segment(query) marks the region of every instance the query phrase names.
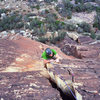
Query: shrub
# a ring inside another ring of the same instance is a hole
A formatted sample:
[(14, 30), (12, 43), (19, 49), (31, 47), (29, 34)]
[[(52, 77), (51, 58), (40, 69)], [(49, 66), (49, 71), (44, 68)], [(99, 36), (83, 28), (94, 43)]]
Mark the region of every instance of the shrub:
[(15, 15), (8, 16), (2, 19), (0, 22), (1, 31), (12, 29), (16, 28), (16, 25), (19, 23), (20, 27), (20, 28), (24, 25), (21, 25), (23, 24), (18, 22), (21, 22), (22, 21), (22, 17), (23, 16), (19, 15), (13, 14)]
[(75, 4), (82, 3), (80, 4), (84, 4), (84, 0), (75, 0)]
[(16, 24), (16, 28), (20, 29), (21, 28), (25, 25), (24, 24), (23, 22), (20, 22)]
[(44, 2), (49, 3), (54, 2), (52, 1), (56, 2), (59, 0), (44, 0)]
[(97, 6), (96, 8), (95, 6), (96, 12), (100, 12), (100, 6)]
[(88, 23), (84, 22), (81, 23), (77, 25), (79, 26), (79, 27), (83, 29), (84, 32), (91, 32), (91, 27)]
[(49, 39), (44, 37), (40, 37), (36, 40), (43, 43), (46, 43), (48, 40)]
[(63, 0), (63, 3), (66, 9), (68, 9), (72, 10), (73, 8), (73, 4), (69, 2), (71, 1), (69, 0)]
[(65, 28), (66, 29), (69, 31), (75, 31), (76, 30), (76, 26), (72, 23), (66, 23)]
[(97, 13), (97, 16), (95, 16), (94, 23), (93, 22), (93, 27), (95, 27), (99, 29), (100, 31), (100, 13)]
[(37, 33), (39, 34), (37, 35), (41, 35), (39, 36), (46, 34), (46, 30), (44, 24), (41, 24), (40, 28), (39, 28)]
[(93, 32), (92, 31), (90, 36), (93, 40), (94, 39), (96, 38), (96, 34)]
[(2, 13), (6, 13), (7, 11), (7, 9), (0, 9), (0, 18)]
[(40, 28), (42, 26), (40, 25), (44, 23), (37, 18), (34, 18), (30, 23), (30, 29), (34, 29), (32, 28), (35, 27)]
[(74, 8), (76, 12), (81, 12), (85, 11), (84, 5), (82, 4), (77, 4)]
[(97, 38), (97, 40), (100, 40), (100, 35), (98, 35)]
[(72, 18), (72, 12), (69, 8), (67, 11), (67, 18), (70, 19)]
[(58, 32), (58, 36), (55, 37), (53, 32), (52, 37), (49, 38), (50, 43), (56, 44), (57, 41), (59, 41), (63, 40), (66, 34), (66, 32)]
[(78, 27), (77, 30), (78, 33), (83, 33), (83, 29), (80, 27)]
[(86, 3), (84, 6), (85, 11), (90, 12), (92, 12), (94, 8), (93, 7), (90, 3)]

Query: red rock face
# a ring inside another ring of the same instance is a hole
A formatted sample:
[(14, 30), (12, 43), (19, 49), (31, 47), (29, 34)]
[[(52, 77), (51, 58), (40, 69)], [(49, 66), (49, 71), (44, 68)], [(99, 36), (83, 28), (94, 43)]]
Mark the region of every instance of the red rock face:
[[(48, 100), (46, 99), (54, 100), (58, 100), (56, 99), (62, 100), (62, 96), (61, 98), (60, 93), (57, 89), (53, 88), (52, 87), (52, 86), (48, 79), (47, 79), (39, 73), (45, 69), (43, 63), (41, 56), (42, 53), (45, 48), (49, 47), (49, 46), (43, 44), (23, 37), (18, 36), (20, 37), (15, 37), (15, 38), (11, 40), (11, 36), (6, 39), (1, 39), (0, 42), (0, 98), (6, 100), (11, 100), (11, 99), (15, 100), (16, 99), (21, 100), (25, 99), (23, 100)], [(61, 50), (56, 47), (50, 47), (55, 49), (56, 49), (57, 53), (63, 58), (67, 58), (67, 56), (60, 51)], [(51, 66), (52, 68), (52, 65)]]
[[(97, 42), (91, 39), (87, 39), (84, 37), (82, 37), (81, 43), (77, 43), (77, 41), (74, 45), (73, 42), (68, 43), (68, 39), (66, 39), (60, 44), (64, 44), (62, 45), (64, 46), (60, 45), (59, 46), (63, 52), (64, 51), (67, 55), (67, 52), (70, 52), (70, 55), (74, 55), (73, 56), (78, 58), (79, 59), (67, 60), (63, 60), (62, 63), (65, 64), (69, 64), (69, 66), (67, 67), (71, 67), (73, 70), (75, 74), (75, 82), (77, 83), (81, 83), (78, 89), (78, 91), (82, 94), (83, 98), (83, 100), (90, 100), (91, 97), (91, 100), (99, 100), (100, 98), (100, 86), (99, 88), (100, 80), (100, 43)], [(65, 71), (67, 68), (65, 67), (64, 67)], [(74, 46), (74, 50), (73, 48)]]
[[(21, 37), (18, 37), (13, 40), (7, 39), (1, 39), (0, 42), (0, 98), (7, 100), (15, 99), (22, 100), (33, 100), (31, 99), (38, 100), (49, 100), (47, 99), (54, 100), (67, 100), (67, 98), (61, 97), (60, 93), (57, 89), (52, 87), (51, 83), (45, 77), (40, 74), (41, 71), (44, 70), (43, 63), (42, 59), (40, 58), (43, 51), (48, 46), (32, 40)], [(55, 49), (56, 49), (58, 54), (63, 58), (60, 64), (55, 63), (51, 65), (51, 71), (52, 71), (56, 74), (57, 74), (65, 80), (71, 80), (71, 77), (69, 77), (68, 68), (70, 68), (73, 70), (75, 77), (75, 83), (74, 83), (77, 88), (78, 92), (83, 96), (83, 100), (91, 100), (99, 100), (100, 98), (100, 58), (99, 52), (100, 48), (99, 49), (100, 45), (99, 43), (94, 44), (92, 42), (90, 45), (86, 44), (82, 45), (79, 44), (74, 41), (75, 42), (69, 44), (68, 41), (66, 44), (68, 48), (69, 45), (69, 50), (73, 56), (68, 56), (63, 53), (56, 47), (51, 47)], [(78, 59), (79, 55), (81, 55), (81, 59)], [(63, 44), (63, 48), (64, 46), (66, 47), (64, 43)]]

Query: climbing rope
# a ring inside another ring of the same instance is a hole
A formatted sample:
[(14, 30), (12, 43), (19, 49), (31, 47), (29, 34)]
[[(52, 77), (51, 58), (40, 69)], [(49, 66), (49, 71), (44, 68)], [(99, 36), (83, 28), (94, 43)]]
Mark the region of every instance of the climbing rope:
[[(61, 76), (57, 73), (60, 79), (62, 79), (65, 84), (71, 93), (72, 95), (75, 99), (76, 100), (77, 100), (77, 99), (73, 92), (66, 82), (63, 80)], [(48, 68), (46, 66), (45, 68), (48, 70)], [(74, 77), (74, 74), (72, 74), (72, 77)], [(51, 64), (53, 64), (52, 61)]]

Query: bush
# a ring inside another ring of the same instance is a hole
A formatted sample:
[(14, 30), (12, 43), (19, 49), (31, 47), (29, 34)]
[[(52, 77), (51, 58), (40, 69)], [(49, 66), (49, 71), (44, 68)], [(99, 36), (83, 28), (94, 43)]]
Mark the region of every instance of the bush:
[(24, 24), (23, 22), (20, 22), (16, 24), (16, 28), (20, 29), (21, 28), (25, 25)]
[(85, 0), (75, 0), (75, 4), (82, 3), (83, 5), (84, 1)]
[(80, 27), (78, 27), (77, 30), (78, 33), (83, 33), (83, 29)]
[(73, 9), (73, 4), (69, 2), (71, 1), (69, 0), (63, 0), (63, 3), (66, 9), (74, 10)]
[(92, 31), (90, 37), (93, 39), (97, 38), (96, 37), (95, 33), (93, 32)]
[(85, 11), (84, 5), (82, 4), (77, 4), (74, 8), (76, 12), (81, 12)]
[(39, 36), (46, 34), (46, 30), (44, 25), (42, 23), (39, 30), (38, 28), (38, 33), (37, 31), (38, 35), (41, 35)]
[(7, 9), (0, 9), (0, 18), (2, 13), (6, 13), (7, 11)]
[(52, 37), (49, 38), (50, 43), (56, 44), (57, 41), (59, 41), (63, 40), (66, 34), (66, 32), (58, 32), (58, 36), (55, 37), (53, 32)]
[(44, 0), (44, 2), (49, 3), (54, 2), (52, 1), (56, 2), (59, 0)]
[(5, 18), (4, 18), (0, 21), (0, 25), (1, 29), (0, 31), (8, 30), (13, 29), (19, 26), (17, 25), (20, 25), (19, 29), (20, 28), (23, 26), (23, 23), (21, 23), (22, 19), (22, 16), (20, 15), (13, 14), (15, 15), (8, 16)]
[(93, 27), (95, 27), (99, 29), (100, 31), (100, 13), (97, 13), (97, 16), (95, 16), (94, 23), (93, 22)]
[(84, 22), (81, 23), (77, 25), (79, 26), (79, 27), (83, 29), (84, 32), (91, 32), (91, 27), (88, 23)]
[(76, 26), (72, 23), (66, 23), (65, 28), (66, 30), (71, 31), (75, 31), (76, 30)]
[(35, 27), (40, 28), (41, 26), (41, 24), (45, 23), (41, 21), (37, 18), (34, 18), (30, 23), (30, 29), (34, 29), (32, 28)]
[(90, 3), (86, 3), (84, 6), (85, 11), (90, 12), (92, 12), (94, 8)]
[(100, 12), (100, 6), (96, 6), (98, 7), (95, 7), (96, 12)]
[(100, 40), (100, 35), (98, 35), (97, 38), (97, 40)]
[(70, 19), (72, 18), (72, 12), (69, 8), (67, 11), (67, 18)]
[(36, 40), (43, 43), (46, 43), (48, 40), (49, 39), (44, 37), (40, 37)]

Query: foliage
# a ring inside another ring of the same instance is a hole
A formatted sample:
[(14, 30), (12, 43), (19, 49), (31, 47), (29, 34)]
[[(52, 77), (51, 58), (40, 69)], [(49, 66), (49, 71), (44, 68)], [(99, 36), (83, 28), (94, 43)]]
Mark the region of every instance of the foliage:
[(66, 30), (71, 31), (75, 31), (76, 30), (76, 26), (72, 23), (66, 23), (65, 28)]
[(92, 31), (90, 36), (93, 40), (94, 39), (96, 38), (96, 34), (93, 32)]
[(44, 2), (49, 3), (54, 2), (52, 1), (56, 2), (59, 0), (44, 0)]
[(97, 40), (100, 40), (100, 35), (98, 35), (97, 38)]
[(58, 41), (59, 41), (63, 40), (66, 34), (66, 32), (58, 32), (58, 36), (54, 36), (54, 32), (52, 35), (52, 37), (50, 37), (49, 41), (51, 41), (49, 42), (54, 44)]
[(100, 6), (96, 6), (95, 8), (96, 12), (100, 12)]
[(39, 28), (37, 33), (39, 34), (37, 35), (41, 35), (39, 36), (46, 34), (46, 30), (44, 24), (41, 24), (40, 28)]
[(90, 12), (92, 12), (94, 8), (91, 4), (92, 3), (87, 3), (83, 5), (85, 6), (84, 7), (85, 11)]
[(34, 29), (32, 28), (35, 27), (40, 28), (42, 26), (40, 25), (44, 23), (37, 18), (34, 18), (30, 23), (30, 29)]
[(48, 40), (49, 39), (44, 37), (40, 37), (36, 40), (43, 43), (46, 43)]
[(84, 32), (91, 32), (91, 27), (88, 23), (84, 22), (81, 23), (77, 25), (79, 26), (79, 27), (83, 29)]
[(72, 10), (73, 8), (73, 4), (69, 2), (71, 1), (69, 0), (63, 0), (63, 3), (66, 9), (68, 9)]
[(18, 27), (18, 25), (20, 25), (19, 28), (23, 27), (23, 23), (18, 23), (22, 21), (22, 16), (20, 15), (14, 14), (10, 16), (7, 16), (7, 17), (0, 20), (0, 31), (8, 30), (13, 29)]
[(84, 5), (82, 4), (77, 4), (74, 8), (76, 12), (81, 12), (85, 11)]
[(7, 9), (0, 9), (0, 18), (2, 13), (6, 13), (7, 11)]
[(75, 0), (75, 4), (82, 3), (80, 4), (84, 4), (84, 0)]
[(72, 12), (69, 8), (69, 10), (67, 10), (67, 18), (70, 19), (72, 18)]
[(95, 16), (94, 23), (93, 22), (93, 27), (95, 27), (99, 29), (100, 31), (100, 13), (97, 13), (97, 16)]

